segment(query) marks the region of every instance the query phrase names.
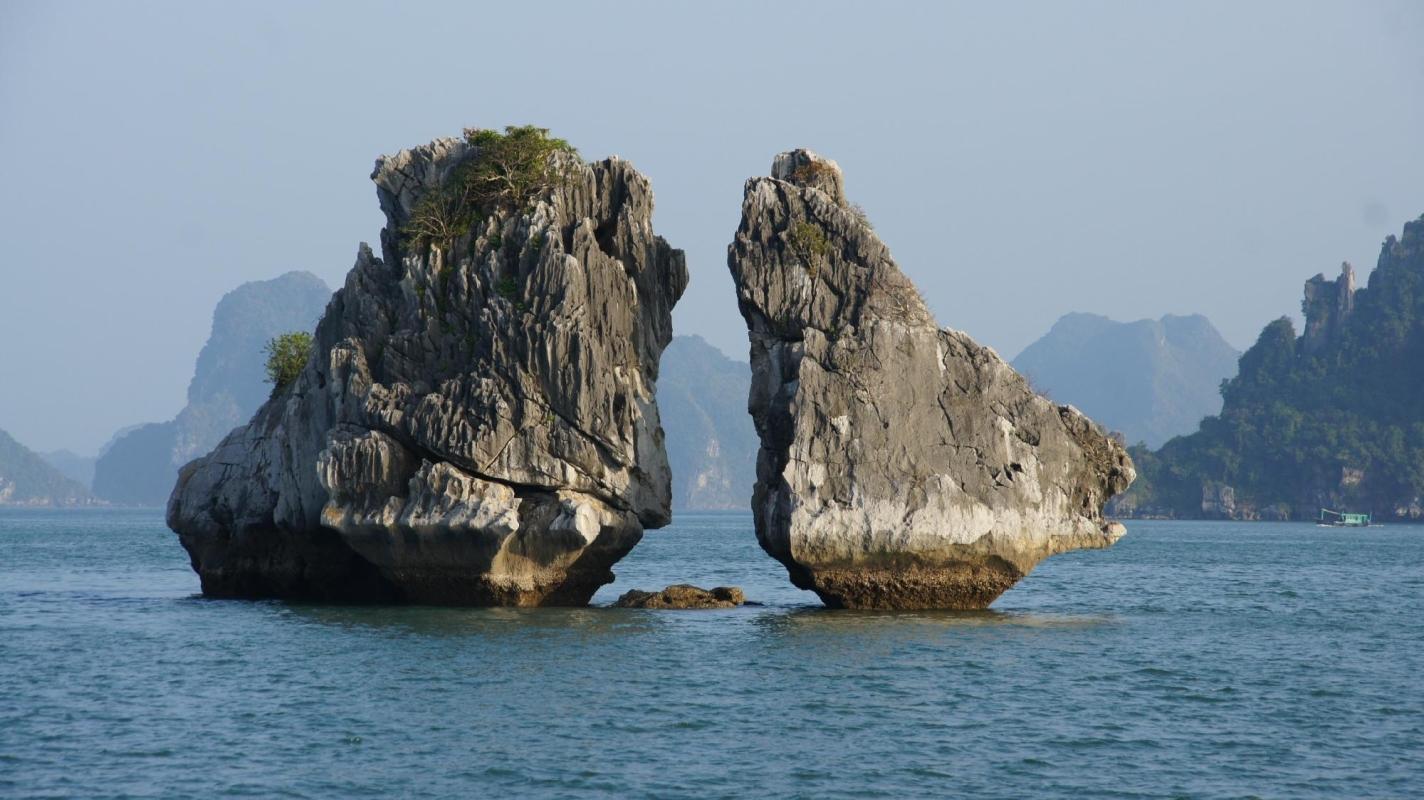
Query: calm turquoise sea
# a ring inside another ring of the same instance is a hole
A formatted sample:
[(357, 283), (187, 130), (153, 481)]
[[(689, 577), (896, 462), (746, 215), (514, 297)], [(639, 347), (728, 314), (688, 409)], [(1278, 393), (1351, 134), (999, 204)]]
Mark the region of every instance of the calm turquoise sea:
[(0, 797), (669, 797), (1075, 797), (1419, 797), (1424, 786), (1424, 529), (1400, 526), (1345, 532), (1304, 525), (1138, 522), (1114, 549), (1056, 556), (984, 613), (872, 613), (823, 610), (757, 548), (748, 514), (682, 515), (671, 528), (649, 533), (595, 602), (607, 603), (621, 591), (684, 582), (739, 585), (764, 606), (724, 611), (542, 610), (342, 607), (201, 599), (185, 555), (156, 511), (0, 511)]

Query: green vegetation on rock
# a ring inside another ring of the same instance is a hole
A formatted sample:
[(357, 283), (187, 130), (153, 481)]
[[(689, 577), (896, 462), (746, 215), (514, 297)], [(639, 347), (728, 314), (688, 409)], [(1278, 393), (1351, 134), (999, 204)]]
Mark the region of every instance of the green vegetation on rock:
[(268, 342), (265, 349), (267, 356), (266, 366), (267, 382), (273, 383), (273, 395), (288, 386), (296, 379), (305, 365), (311, 353), (313, 345), (313, 336), (303, 330), (279, 335)]
[[(577, 151), (566, 140), (549, 136), (548, 129), (528, 125), (506, 127), (504, 133), (483, 129), (465, 129), (465, 141), (476, 149), (474, 155), (455, 169), (453, 177), (438, 191), (429, 193), (416, 205), (403, 229), (404, 233), (423, 243), (446, 247), (469, 232), (477, 222), (496, 212), (517, 210), (538, 196), (562, 184), (566, 177), (565, 167), (576, 159)], [(573, 159), (558, 159), (558, 154), (569, 154)], [(490, 244), (499, 247), (493, 237)]]
[(801, 219), (794, 223), (787, 232), (787, 241), (793, 253), (813, 278), (817, 275), (821, 261), (829, 251), (829, 245), (825, 235), (819, 226)]

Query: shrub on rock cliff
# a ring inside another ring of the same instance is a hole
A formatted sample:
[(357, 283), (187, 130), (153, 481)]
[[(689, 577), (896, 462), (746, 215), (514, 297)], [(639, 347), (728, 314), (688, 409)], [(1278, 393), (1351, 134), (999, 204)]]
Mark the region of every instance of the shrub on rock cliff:
[(817, 274), (820, 263), (830, 247), (820, 227), (805, 221), (798, 221), (789, 228), (787, 235), (788, 242), (793, 253), (801, 262), (813, 279)]
[(548, 129), (527, 125), (506, 127), (504, 132), (471, 128), (464, 131), (464, 139), (476, 148), (475, 155), (459, 167), (453, 179), (442, 190), (429, 193), (413, 211), (404, 232), (418, 240), (445, 247), (470, 231), (475, 222), (498, 209), (517, 210), (567, 178), (558, 154), (577, 156), (577, 150), (564, 139), (549, 136)]
[(313, 336), (305, 332), (291, 332), (272, 338), (266, 346), (267, 360), (266, 364), (267, 382), (273, 383), (273, 394), (288, 386), (300, 373), (309, 358), (313, 345)]

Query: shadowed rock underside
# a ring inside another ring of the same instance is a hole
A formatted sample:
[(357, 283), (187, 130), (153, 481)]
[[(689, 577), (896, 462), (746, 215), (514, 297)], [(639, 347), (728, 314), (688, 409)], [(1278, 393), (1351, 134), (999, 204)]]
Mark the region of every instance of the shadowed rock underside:
[(847, 203), (839, 166), (805, 150), (778, 155), (770, 176), (746, 183), (742, 221), (728, 255), (749, 337), (753, 377), (749, 405), (761, 442), (752, 504), (758, 540), (766, 551), (786, 566), (792, 582), (834, 607), (983, 609), (1047, 556), (1072, 549), (1108, 546), (1124, 533), (1121, 525), (1102, 518), (1103, 504), (1132, 481), (1134, 470), (1123, 448), (1080, 412), (1038, 396), (997, 354), (960, 332), (939, 328), (917, 291), (899, 269), (859, 208)]
[(177, 532), (208, 595), (485, 605), (580, 605), (613, 576), (609, 568), (636, 544), (644, 530), (669, 520), (669, 476), (654, 394), (660, 354), (671, 338), (671, 310), (687, 284), (684, 256), (651, 231), (652, 193), (647, 179), (617, 157), (590, 165), (565, 152), (554, 155), (564, 178), (519, 207), (488, 209), (447, 241), (431, 241), (408, 233), (423, 201), (458, 178), (460, 166), (480, 153), (475, 143), (446, 138), (378, 161), (373, 176), (386, 219), (380, 259), (365, 245), (318, 327), (312, 356), (299, 377), (210, 453), (184, 467), (169, 503), (168, 524)]

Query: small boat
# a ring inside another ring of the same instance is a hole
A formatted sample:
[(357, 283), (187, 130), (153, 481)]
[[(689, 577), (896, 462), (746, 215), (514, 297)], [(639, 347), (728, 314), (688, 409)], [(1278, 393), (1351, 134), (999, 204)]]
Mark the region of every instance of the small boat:
[(1332, 527), (1345, 527), (1349, 528), (1368, 527), (1372, 525), (1372, 514), (1339, 512), (1334, 510), (1322, 508), (1317, 522), (1317, 526)]

